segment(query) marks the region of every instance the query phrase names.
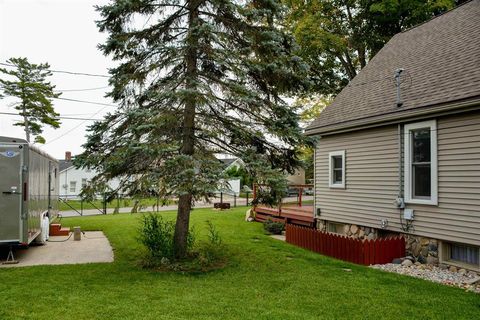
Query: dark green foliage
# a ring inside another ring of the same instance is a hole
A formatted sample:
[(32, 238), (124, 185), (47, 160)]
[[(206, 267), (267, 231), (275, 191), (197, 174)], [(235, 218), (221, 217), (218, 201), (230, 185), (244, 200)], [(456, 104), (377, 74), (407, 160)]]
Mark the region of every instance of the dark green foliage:
[(282, 234), (285, 228), (284, 223), (278, 222), (274, 222), (273, 220), (269, 219), (263, 223), (264, 230), (268, 233), (278, 235)]
[[(141, 227), (140, 227), (138, 240), (142, 243), (147, 250), (148, 253), (145, 262), (147, 266), (151, 265), (156, 266), (167, 263), (174, 259), (175, 255), (174, 248), (174, 241), (173, 243), (175, 226), (174, 222), (164, 220), (161, 215), (150, 213), (142, 215)], [(191, 230), (188, 235), (188, 251), (192, 251), (195, 240), (194, 234)]]
[(251, 189), (253, 184), (254, 178), (248, 172), (244, 167), (238, 166), (240, 167), (233, 166), (224, 172), (225, 175), (230, 178), (239, 178), (242, 186), (247, 186)]
[(446, 10), (451, 9), (455, 0), (347, 0), (283, 0), (289, 6), (289, 15), (288, 24), (301, 47), (299, 53), (311, 66), (310, 72), (311, 79), (314, 83), (313, 91), (324, 95), (337, 94), (368, 62), (383, 46), (394, 35), (408, 28), (423, 22)]
[(223, 266), (227, 261), (227, 247), (223, 243), (220, 235), (216, 227), (211, 221), (207, 221), (208, 235), (208, 241), (202, 241), (197, 249), (198, 255), (195, 260), (199, 267), (200, 271), (206, 271)]
[(77, 166), (98, 170), (99, 175), (92, 180), (94, 185), (115, 178), (121, 179), (121, 193), (150, 194), (163, 198), (173, 195), (180, 198), (176, 231), (177, 254), (185, 255), (186, 235), (192, 203), (201, 198), (208, 198), (218, 187), (222, 168), (214, 155), (219, 153), (230, 154), (242, 158), (247, 154), (257, 154), (256, 162), (262, 162), (262, 166), (292, 172), (298, 164), (297, 147), (307, 143), (298, 124), (298, 116), (282, 97), (307, 88), (306, 74), (309, 67), (293, 52), (298, 50), (292, 37), (276, 24), (283, 18), (284, 8), (278, 0), (237, 2), (228, 0), (198, 0), (194, 1), (172, 0), (140, 0), (136, 1), (117, 1), (97, 8), (102, 18), (97, 23), (100, 31), (108, 33), (107, 41), (99, 48), (120, 64), (110, 71), (113, 90), (108, 95), (120, 105), (118, 109), (90, 127), (84, 154), (76, 159)]
[(8, 77), (0, 79), (0, 88), (5, 96), (15, 97), (17, 100), (13, 106), (24, 119), (15, 123), (14, 125), (25, 127), (27, 141), (30, 141), (30, 133), (35, 137), (34, 143), (45, 143), (45, 139), (40, 135), (43, 131), (43, 126), (47, 125), (54, 128), (59, 128), (60, 124), (58, 116), (53, 107), (52, 99), (60, 96), (61, 94), (54, 91), (55, 86), (46, 80), (51, 74), (49, 63), (39, 64), (30, 63), (26, 58), (12, 58), (6, 61), (14, 69), (6, 68), (0, 68), (0, 72)]

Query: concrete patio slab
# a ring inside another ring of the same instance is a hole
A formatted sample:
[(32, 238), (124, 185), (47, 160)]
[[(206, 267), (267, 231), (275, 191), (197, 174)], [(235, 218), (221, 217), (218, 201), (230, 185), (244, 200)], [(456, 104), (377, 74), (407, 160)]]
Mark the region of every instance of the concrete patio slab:
[(283, 233), (282, 235), (269, 235), (273, 238), (277, 240), (284, 241), (286, 241), (286, 237)]
[(41, 265), (54, 265), (73, 264), (96, 263), (109, 263), (114, 261), (114, 257), (112, 248), (106, 236), (100, 231), (85, 232), (80, 241), (74, 241), (72, 236), (71, 238), (60, 236), (50, 237), (49, 241), (45, 245), (39, 246), (31, 246), (27, 248), (18, 249), (14, 251), (15, 259), (20, 262), (16, 264), (2, 264), (6, 259), (6, 253), (0, 252), (0, 268), (19, 267)]

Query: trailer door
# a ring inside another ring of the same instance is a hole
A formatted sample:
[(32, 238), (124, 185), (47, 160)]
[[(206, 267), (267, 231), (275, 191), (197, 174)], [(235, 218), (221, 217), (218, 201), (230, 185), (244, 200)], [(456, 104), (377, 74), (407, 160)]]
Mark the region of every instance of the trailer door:
[(11, 242), (21, 242), (21, 219), (22, 197), (23, 189), (22, 182), (23, 146), (21, 145), (0, 145), (0, 243)]

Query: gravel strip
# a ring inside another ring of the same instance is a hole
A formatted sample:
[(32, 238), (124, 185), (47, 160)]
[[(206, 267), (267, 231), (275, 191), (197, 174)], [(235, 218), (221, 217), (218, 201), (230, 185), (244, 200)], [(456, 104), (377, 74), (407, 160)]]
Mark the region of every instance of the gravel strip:
[(435, 266), (420, 264), (416, 264), (409, 266), (405, 266), (400, 264), (396, 264), (388, 263), (390, 264), (377, 265), (373, 265), (370, 267), (386, 271), (406, 275), (439, 283), (446, 285), (459, 287), (467, 291), (478, 293), (480, 293), (480, 276), (474, 272), (468, 272), (464, 274), (447, 270), (445, 270)]

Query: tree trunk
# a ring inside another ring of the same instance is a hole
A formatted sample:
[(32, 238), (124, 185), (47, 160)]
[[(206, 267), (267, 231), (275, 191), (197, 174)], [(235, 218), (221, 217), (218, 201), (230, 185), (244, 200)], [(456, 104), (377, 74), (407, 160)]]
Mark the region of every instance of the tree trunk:
[[(190, 1), (188, 5), (189, 11), (189, 34), (187, 40), (187, 48), (185, 57), (186, 67), (186, 87), (194, 92), (196, 88), (197, 72), (197, 55), (198, 37), (192, 33), (198, 24), (198, 1)], [(193, 196), (191, 192), (180, 196), (178, 205), (177, 216), (174, 239), (175, 253), (176, 258), (180, 259), (185, 257), (187, 253), (187, 240), (189, 228), (189, 222)], [(194, 131), (195, 119), (196, 99), (196, 95), (189, 95), (185, 101), (185, 107), (183, 117), (183, 130), (182, 128), (183, 140), (180, 152), (185, 155), (192, 156), (194, 153)]]

